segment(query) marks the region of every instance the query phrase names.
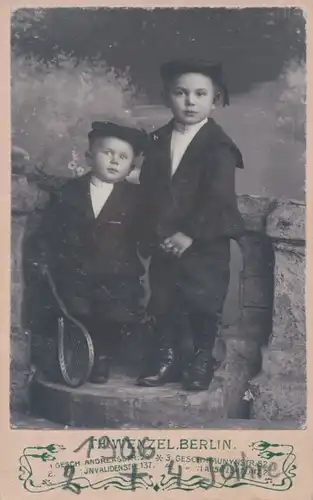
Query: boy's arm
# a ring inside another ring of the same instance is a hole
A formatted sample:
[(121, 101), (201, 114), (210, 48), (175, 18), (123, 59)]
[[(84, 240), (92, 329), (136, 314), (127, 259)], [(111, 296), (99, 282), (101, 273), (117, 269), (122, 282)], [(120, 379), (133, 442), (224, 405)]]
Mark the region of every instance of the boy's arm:
[(231, 238), (235, 238), (242, 234), (244, 230), (244, 226), (242, 218), (238, 208), (235, 187), (236, 155), (227, 145), (223, 145), (217, 148), (211, 161), (215, 161), (215, 172), (213, 182), (209, 175), (205, 175), (202, 188), (202, 198), (196, 210), (186, 222), (181, 231), (194, 240), (212, 241), (224, 237)]
[(138, 201), (137, 199), (138, 212), (138, 249), (142, 257), (148, 258), (150, 254), (150, 247), (153, 239), (152, 222), (152, 215), (149, 191), (149, 161), (146, 157), (142, 164), (139, 178)]

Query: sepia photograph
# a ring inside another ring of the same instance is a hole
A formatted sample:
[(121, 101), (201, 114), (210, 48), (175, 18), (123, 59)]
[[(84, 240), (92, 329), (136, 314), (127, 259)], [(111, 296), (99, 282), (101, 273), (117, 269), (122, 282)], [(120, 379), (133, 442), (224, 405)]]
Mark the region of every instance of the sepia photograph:
[[(53, 7), (12, 9), (11, 18), (11, 259), (10, 426), (16, 429), (305, 429), (307, 412), (306, 333), (305, 293), (306, 279), (306, 23), (304, 11), (296, 7), (215, 8), (157, 8)], [(228, 446), (226, 440), (214, 440), (218, 450)]]

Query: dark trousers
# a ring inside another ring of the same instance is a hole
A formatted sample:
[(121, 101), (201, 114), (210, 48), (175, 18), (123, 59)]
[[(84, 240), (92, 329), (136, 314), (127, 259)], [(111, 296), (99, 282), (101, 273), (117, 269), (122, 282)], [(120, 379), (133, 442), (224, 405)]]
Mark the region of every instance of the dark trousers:
[(193, 351), (204, 350), (209, 353), (212, 353), (220, 322), (220, 315), (200, 312), (191, 312), (187, 313), (183, 311), (179, 312), (177, 309), (164, 314), (155, 316), (155, 332), (160, 342), (161, 346), (169, 346), (174, 347), (178, 352), (181, 348), (182, 338), (182, 328), (186, 327), (191, 331)]
[(220, 314), (207, 314), (200, 312), (189, 313), (188, 317), (191, 329), (193, 334), (193, 338), (194, 346), (196, 351), (200, 350), (204, 350), (208, 352), (212, 353), (214, 346), (215, 341), (219, 326), (220, 320)]
[(109, 321), (100, 315), (96, 316), (80, 315), (77, 318), (87, 329), (91, 336), (93, 343), (96, 357), (103, 356), (114, 358), (117, 354), (121, 345), (122, 335), (122, 324), (113, 321)]
[(182, 325), (187, 323), (187, 328), (191, 330), (193, 344), (195, 351), (202, 349), (211, 352), (213, 349), (221, 318), (224, 299), (228, 285), (228, 272), (227, 264), (220, 274), (223, 278), (218, 280), (216, 275), (201, 276), (201, 280), (214, 280), (220, 284), (224, 283), (221, 292), (217, 287), (218, 299), (210, 293), (214, 286), (209, 287), (209, 293), (203, 293), (203, 287), (193, 287), (193, 294), (191, 298), (190, 289), (186, 287), (186, 282), (182, 265), (179, 259), (170, 255), (158, 252), (151, 262), (150, 269), (150, 278), (151, 297), (148, 306), (148, 312), (155, 317), (156, 327), (156, 335), (165, 343), (169, 342), (179, 346)]
[(121, 331), (124, 325), (131, 325), (138, 324), (142, 316), (143, 311), (140, 304), (140, 300), (142, 293), (142, 289), (138, 277), (115, 276), (100, 280), (88, 277), (78, 280), (59, 279), (57, 285), (60, 294), (70, 314), (81, 322), (88, 329), (93, 341), (96, 356), (106, 355), (110, 357), (114, 357), (118, 350), (121, 340)]

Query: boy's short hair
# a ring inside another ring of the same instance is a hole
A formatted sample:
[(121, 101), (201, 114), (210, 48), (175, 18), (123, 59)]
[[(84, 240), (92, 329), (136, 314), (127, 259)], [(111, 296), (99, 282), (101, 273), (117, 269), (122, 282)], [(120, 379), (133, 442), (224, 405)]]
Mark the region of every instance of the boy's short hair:
[(91, 148), (95, 140), (99, 138), (111, 137), (115, 137), (120, 139), (128, 143), (133, 147), (135, 155), (138, 155), (145, 150), (146, 142), (146, 135), (144, 131), (131, 127), (117, 124), (112, 122), (106, 121), (94, 121), (91, 126), (91, 130), (88, 134), (89, 148)]
[(191, 59), (181, 59), (177, 60), (166, 61), (160, 68), (160, 73), (165, 85), (169, 85), (175, 78), (183, 74), (190, 73), (199, 73), (204, 75), (210, 77), (217, 90), (221, 92), (223, 100), (223, 106), (229, 105), (229, 96), (227, 88), (224, 81), (222, 67), (221, 63), (214, 63), (201, 60)]

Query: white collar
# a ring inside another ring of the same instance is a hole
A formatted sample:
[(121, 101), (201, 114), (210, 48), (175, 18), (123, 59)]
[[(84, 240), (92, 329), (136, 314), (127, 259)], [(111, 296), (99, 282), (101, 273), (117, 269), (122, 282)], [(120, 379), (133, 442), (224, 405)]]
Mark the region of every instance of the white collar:
[(200, 122), (195, 124), (187, 125), (176, 122), (174, 122), (174, 126), (173, 130), (175, 133), (186, 134), (194, 134), (199, 130), (201, 129), (204, 124), (208, 122), (208, 118), (206, 118)]
[(90, 184), (94, 187), (102, 189), (108, 188), (106, 189), (111, 189), (113, 188), (113, 184), (112, 183), (108, 183), (103, 181), (94, 175), (92, 175), (90, 180)]

